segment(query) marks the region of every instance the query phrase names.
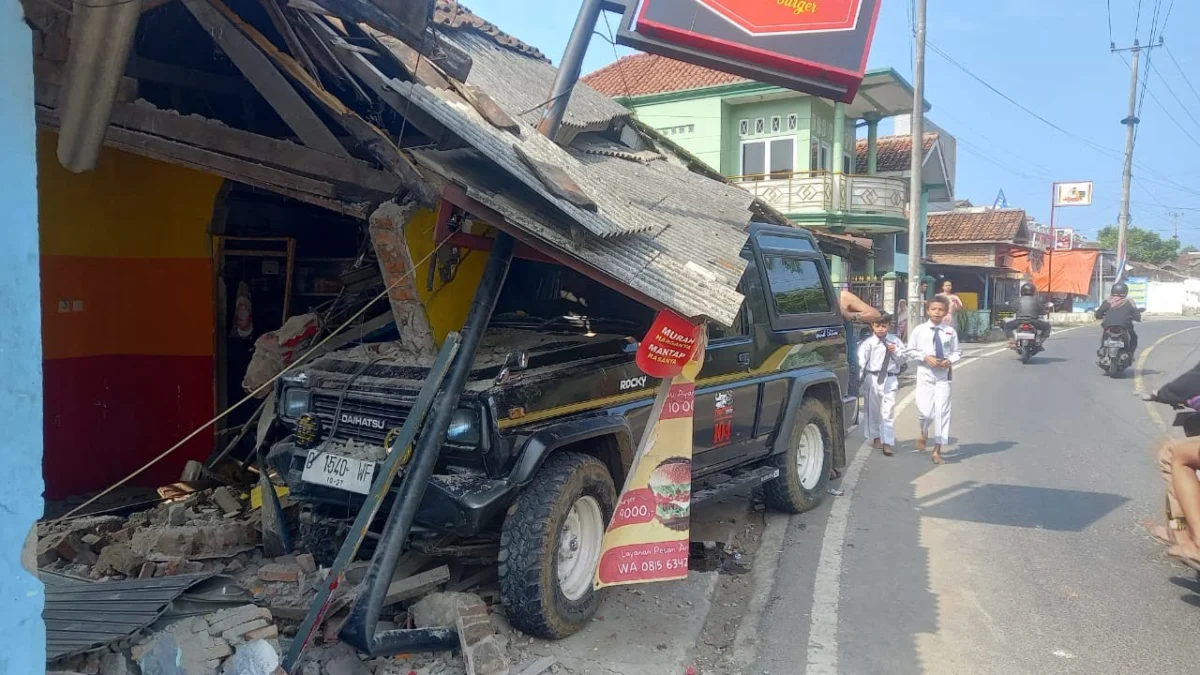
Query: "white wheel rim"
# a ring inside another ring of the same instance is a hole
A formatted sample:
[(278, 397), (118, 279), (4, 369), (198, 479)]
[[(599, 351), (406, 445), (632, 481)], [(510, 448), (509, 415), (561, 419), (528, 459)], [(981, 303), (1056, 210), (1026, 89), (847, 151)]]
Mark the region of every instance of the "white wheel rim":
[(557, 577), (560, 588), (567, 599), (574, 601), (583, 598), (592, 588), (594, 575), (599, 563), (605, 524), (601, 508), (595, 497), (583, 496), (574, 503), (560, 530), (557, 564)]
[(804, 429), (800, 436), (797, 455), (797, 469), (801, 485), (805, 490), (812, 490), (818, 485), (822, 477), (824, 453), (824, 441), (819, 427), (813, 423), (809, 423)]

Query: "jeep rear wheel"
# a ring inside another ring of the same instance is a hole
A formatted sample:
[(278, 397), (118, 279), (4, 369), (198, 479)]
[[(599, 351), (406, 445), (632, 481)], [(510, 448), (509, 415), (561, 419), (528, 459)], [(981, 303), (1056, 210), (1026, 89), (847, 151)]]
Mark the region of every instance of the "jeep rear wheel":
[(570, 452), (561, 452), (551, 456), (509, 509), (502, 531), (499, 574), (502, 601), (511, 625), (528, 634), (549, 639), (560, 639), (579, 631), (597, 611), (601, 599), (593, 587), (593, 578), (600, 559), (603, 535), (615, 508), (617, 496), (613, 481), (604, 464), (591, 456)]
[(805, 399), (797, 412), (791, 436), (786, 451), (775, 456), (774, 461), (780, 472), (779, 477), (764, 484), (764, 496), (768, 505), (774, 509), (790, 513), (802, 513), (816, 507), (822, 500), (829, 478), (829, 471), (832, 465), (833, 431), (831, 416), (826, 406), (816, 399)]

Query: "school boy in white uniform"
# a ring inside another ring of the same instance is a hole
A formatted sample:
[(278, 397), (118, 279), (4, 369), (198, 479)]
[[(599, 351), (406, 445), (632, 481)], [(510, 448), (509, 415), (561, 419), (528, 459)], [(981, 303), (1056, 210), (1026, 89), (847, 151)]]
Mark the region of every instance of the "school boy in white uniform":
[(886, 314), (871, 323), (872, 335), (860, 344), (857, 355), (864, 386), (860, 388), (864, 393), (867, 437), (872, 439), (872, 446), (887, 456), (893, 456), (892, 448), (895, 444), (894, 423), (894, 410), (898, 385), (898, 377), (906, 361), (906, 347), (900, 338), (889, 333), (891, 316)]
[(934, 443), (933, 462), (937, 464), (944, 463), (941, 455), (942, 445), (948, 443), (951, 411), (952, 365), (961, 358), (958, 336), (954, 328), (944, 321), (949, 309), (949, 301), (943, 296), (938, 295), (927, 303), (927, 314), (930, 319), (913, 330), (908, 343), (907, 353), (909, 358), (919, 360), (915, 397), (920, 417), (920, 436), (917, 442), (917, 451), (926, 450), (931, 428)]

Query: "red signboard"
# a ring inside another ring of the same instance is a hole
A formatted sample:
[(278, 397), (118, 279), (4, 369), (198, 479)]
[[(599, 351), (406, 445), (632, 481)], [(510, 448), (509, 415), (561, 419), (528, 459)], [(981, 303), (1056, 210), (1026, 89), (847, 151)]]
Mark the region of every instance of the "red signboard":
[(627, 0), (628, 7), (618, 41), (635, 48), (835, 100), (852, 101), (863, 78), (869, 50), (881, 0), (642, 0), (634, 23), (633, 0)]
[(646, 336), (639, 345), (636, 356), (636, 361), (640, 369), (651, 377), (665, 379), (673, 377), (682, 372), (684, 365), (693, 357), (698, 345), (698, 339), (701, 328), (675, 313), (664, 309), (658, 315)]
[(758, 34), (787, 33), (808, 33), (835, 30), (850, 30), (857, 25), (859, 11), (863, 3), (859, 0), (700, 0), (701, 3), (751, 33)]

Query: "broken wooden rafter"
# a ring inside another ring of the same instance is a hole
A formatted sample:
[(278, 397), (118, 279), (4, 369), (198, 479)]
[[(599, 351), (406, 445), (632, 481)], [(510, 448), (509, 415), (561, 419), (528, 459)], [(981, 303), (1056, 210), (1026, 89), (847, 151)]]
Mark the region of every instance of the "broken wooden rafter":
[[(370, 207), (370, 203), (347, 203), (337, 198), (336, 188), (330, 183), (293, 174), (283, 170), (148, 134), (109, 125), (105, 138), (105, 145), (122, 151), (216, 175), (364, 220)], [(57, 130), (59, 123), (57, 110), (38, 105), (36, 110), (38, 124)]]
[(281, 6), (277, 0), (260, 0), (271, 22), (283, 38), (291, 54), (309, 73), (319, 83), (319, 73), (312, 59), (301, 42), (290, 21), (288, 14), (295, 11)]
[(294, 131), (304, 144), (328, 153), (348, 156), (348, 152), (315, 112), (255, 44), (231, 20), (225, 7), (216, 2), (210, 3), (205, 0), (181, 0), (185, 6), (242, 73), (255, 87), (287, 125)]
[(305, 12), (294, 11), (295, 22), (294, 26), (298, 36), (308, 49), (310, 54), (321, 70), (337, 79), (354, 90), (357, 100), (364, 102), (370, 101), (369, 95), (335, 56), (330, 46), (322, 39), (318, 35), (310, 22), (318, 19)]
[(338, 16), (356, 24), (364, 23), (397, 38), (418, 49), (427, 58), (452, 77), (465, 83), (472, 66), (471, 58), (466, 52), (438, 36), (428, 25), (428, 20), (420, 21), (410, 9), (397, 15), (379, 6), (376, 2), (386, 2), (390, 5), (413, 7), (424, 3), (419, 0), (319, 0), (313, 3), (325, 9), (322, 14)]
[(332, 155), (290, 142), (234, 128), (193, 116), (184, 116), (171, 111), (160, 110), (144, 102), (136, 104), (118, 104), (115, 108), (110, 123), (114, 125), (161, 136), (203, 148), (259, 162), (316, 178), (336, 181), (353, 187), (352, 192), (365, 194), (392, 195), (400, 188), (400, 181), (394, 174), (374, 168), (365, 161)]
[[(396, 111), (402, 111), (407, 122), (433, 141), (439, 149), (454, 149), (468, 145), (455, 136), (447, 133), (445, 128), (431, 116), (416, 106), (410, 106), (389, 84), (392, 80), (361, 54), (335, 49), (335, 55), (348, 70), (365, 83), (379, 99)], [(330, 24), (314, 16), (312, 23), (322, 39), (331, 40), (340, 36)], [(453, 95), (452, 90), (440, 90), (446, 91)]]
[[(398, 174), (405, 188), (413, 193), (421, 203), (431, 205), (435, 203), (436, 195), (432, 187), (412, 161), (400, 152), (391, 138), (380, 129), (362, 118), (319, 84), (293, 59), (282, 52), (255, 28), (248, 24), (219, 0), (210, 0), (214, 8), (228, 21), (237, 27), (247, 38), (254, 45), (293, 80), (305, 88), (345, 130), (381, 163)], [(204, 0), (184, 0), (191, 3)]]

